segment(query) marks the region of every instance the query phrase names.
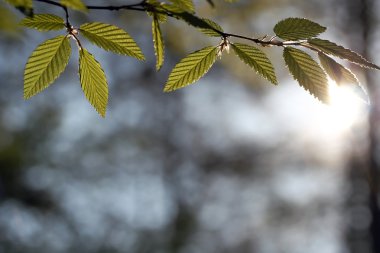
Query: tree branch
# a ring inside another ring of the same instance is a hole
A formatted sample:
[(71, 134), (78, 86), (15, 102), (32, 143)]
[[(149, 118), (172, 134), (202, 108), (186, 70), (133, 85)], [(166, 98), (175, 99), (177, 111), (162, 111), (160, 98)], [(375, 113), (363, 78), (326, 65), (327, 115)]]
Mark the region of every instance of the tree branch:
[[(90, 10), (106, 10), (113, 11), (128, 10), (141, 11), (145, 12), (147, 11), (151, 11), (167, 15), (167, 16), (177, 18), (175, 13), (170, 12), (169, 10), (161, 11), (155, 9), (155, 6), (149, 4), (144, 0), (134, 4), (114, 6), (114, 5), (103, 6), (101, 5), (86, 5), (86, 8)], [(272, 38), (268, 40), (261, 39), (257, 38), (253, 38), (241, 35), (231, 33), (227, 33), (216, 30), (211, 27), (209, 28), (212, 29), (216, 32), (220, 34), (224, 38), (231, 37), (238, 38), (246, 40), (253, 42), (262, 46), (279, 46), (281, 47), (293, 45), (294, 46), (303, 46), (312, 49), (314, 49), (300, 41), (282, 41)], [(66, 24), (69, 29), (71, 26), (69, 22), (69, 16), (68, 12), (67, 7), (57, 2), (50, 0), (36, 0), (34, 1), (52, 5), (60, 7), (65, 11), (66, 17)]]

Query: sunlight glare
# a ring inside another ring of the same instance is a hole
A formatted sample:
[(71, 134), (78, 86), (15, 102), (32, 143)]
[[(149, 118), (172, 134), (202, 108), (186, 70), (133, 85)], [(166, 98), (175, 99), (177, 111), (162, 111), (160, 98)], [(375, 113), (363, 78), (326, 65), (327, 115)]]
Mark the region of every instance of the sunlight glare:
[(355, 86), (346, 85), (342, 85), (338, 86), (335, 82), (330, 79), (329, 82), (329, 86), (330, 104), (327, 108), (327, 110), (329, 125), (333, 130), (340, 132), (344, 132), (350, 130), (353, 126), (364, 118), (365, 113), (365, 109), (368, 105), (355, 91)]

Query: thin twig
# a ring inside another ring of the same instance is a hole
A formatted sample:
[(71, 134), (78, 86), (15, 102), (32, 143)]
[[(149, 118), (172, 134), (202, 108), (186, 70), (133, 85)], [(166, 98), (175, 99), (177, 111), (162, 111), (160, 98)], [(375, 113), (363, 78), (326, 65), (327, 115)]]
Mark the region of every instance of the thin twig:
[[(294, 46), (303, 46), (308, 48), (313, 49), (301, 41), (282, 41), (272, 38), (269, 40), (259, 39), (231, 33), (227, 33), (219, 31), (210, 27), (212, 29), (216, 32), (220, 34), (224, 38), (231, 37), (238, 38), (246, 40), (251, 41), (262, 46), (279, 46), (281, 47), (293, 45)], [(112, 5), (105, 6), (97, 5), (86, 5), (87, 9), (92, 10), (102, 10), (117, 11), (122, 10), (147, 11), (152, 9), (154, 10), (154, 6), (148, 4), (146, 0), (142, 0), (141, 2), (133, 4), (116, 6)], [(69, 21), (69, 16), (68, 12), (67, 7), (57, 2), (50, 0), (35, 0), (35, 1), (49, 4), (60, 7), (65, 11), (66, 17), (66, 25), (71, 28)], [(155, 10), (159, 13), (165, 14), (171, 17), (177, 18), (175, 14), (167, 10), (163, 11)]]

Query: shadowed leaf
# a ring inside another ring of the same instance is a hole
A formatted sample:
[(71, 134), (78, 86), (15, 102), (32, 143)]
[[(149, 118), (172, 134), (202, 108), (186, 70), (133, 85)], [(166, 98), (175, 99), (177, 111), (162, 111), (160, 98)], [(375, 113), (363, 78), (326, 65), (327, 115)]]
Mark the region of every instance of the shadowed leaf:
[(33, 17), (33, 4), (32, 0), (4, 0), (7, 2), (12, 5), (25, 15), (29, 17)]
[(342, 59), (344, 59), (357, 64), (363, 67), (378, 69), (380, 70), (380, 67), (370, 62), (363, 57), (357, 53), (327, 40), (324, 40), (316, 38), (308, 40), (309, 45), (325, 53), (326, 54), (333, 55)]
[(330, 77), (332, 79), (338, 84), (351, 83), (359, 84), (359, 82), (355, 75), (349, 70), (331, 58), (322, 53), (319, 52), (318, 55), (319, 58), (322, 66), (326, 72)]
[(318, 55), (322, 66), (331, 79), (336, 82), (337, 85), (346, 86), (352, 86), (353, 90), (357, 96), (365, 102), (368, 103), (369, 99), (367, 94), (354, 74), (348, 69), (338, 63), (333, 59), (323, 53), (319, 52)]
[(85, 12), (89, 11), (88, 10), (85, 4), (80, 0), (60, 0), (61, 4), (69, 8), (80, 11)]
[(220, 37), (222, 32), (223, 32), (223, 28), (218, 24), (211, 20), (207, 19), (201, 19), (210, 27), (204, 27), (204, 26), (198, 29), (204, 34), (213, 37)]

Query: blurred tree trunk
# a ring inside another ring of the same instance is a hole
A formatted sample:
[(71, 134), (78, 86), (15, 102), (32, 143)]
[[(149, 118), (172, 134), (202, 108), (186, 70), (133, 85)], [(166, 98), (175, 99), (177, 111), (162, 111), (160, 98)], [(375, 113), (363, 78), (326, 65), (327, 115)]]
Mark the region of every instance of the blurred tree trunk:
[[(379, 195), (380, 166), (379, 161), (380, 139), (380, 110), (379, 89), (374, 76), (374, 72), (366, 71), (364, 73), (371, 103), (369, 115), (368, 144), (368, 150), (362, 151), (354, 152), (351, 159), (350, 172), (352, 191), (349, 201), (351, 220), (351, 225), (347, 240), (351, 252), (356, 253), (371, 252), (375, 253), (380, 252), (380, 224)], [(375, 35), (374, 31), (377, 27), (375, 18), (376, 8), (374, 0), (362, 0), (358, 1), (346, 1), (348, 30), (358, 33), (357, 44), (352, 46), (360, 50), (363, 56), (371, 60), (371, 47), (375, 40)], [(354, 207), (359, 205), (367, 203), (367, 207), (359, 208)], [(366, 184), (358, 184), (359, 181), (366, 182)], [(362, 225), (368, 221), (368, 226)]]

